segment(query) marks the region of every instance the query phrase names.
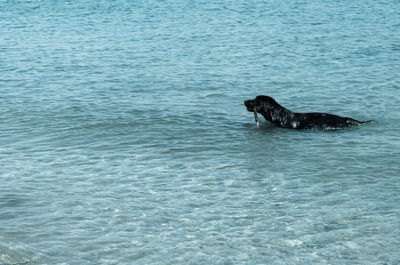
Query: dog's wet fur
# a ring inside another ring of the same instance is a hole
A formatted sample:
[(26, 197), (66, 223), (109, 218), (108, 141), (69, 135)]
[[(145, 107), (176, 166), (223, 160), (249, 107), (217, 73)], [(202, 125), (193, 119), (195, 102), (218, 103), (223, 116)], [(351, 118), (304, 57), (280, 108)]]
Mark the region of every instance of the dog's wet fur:
[(253, 112), (257, 118), (257, 113), (263, 115), (265, 119), (277, 126), (285, 128), (296, 129), (311, 129), (315, 128), (320, 129), (336, 129), (355, 125), (359, 125), (368, 122), (373, 122), (371, 121), (359, 121), (351, 118), (325, 113), (297, 113), (285, 108), (276, 102), (272, 97), (261, 95), (254, 99), (243, 101), (249, 112)]

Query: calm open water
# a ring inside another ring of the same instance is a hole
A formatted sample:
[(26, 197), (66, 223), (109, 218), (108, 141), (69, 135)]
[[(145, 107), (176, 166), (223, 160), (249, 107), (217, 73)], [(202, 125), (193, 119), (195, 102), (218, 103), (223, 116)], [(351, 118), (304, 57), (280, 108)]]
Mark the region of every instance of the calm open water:
[[(226, 1), (182, 0), (168, 1), (88, 0), (66, 1), (50, 0), (22, 1), (0, 0), (0, 264), (299, 264), (400, 264), (400, 2), (396, 0), (334, 1), (313, 0), (309, 1)], [(261, 126), (256, 128), (253, 116), (243, 105), (243, 101), (259, 94), (271, 95), (281, 104), (295, 111), (332, 113), (364, 120), (375, 119), (376, 123), (335, 131), (297, 131), (273, 127), (261, 117)]]

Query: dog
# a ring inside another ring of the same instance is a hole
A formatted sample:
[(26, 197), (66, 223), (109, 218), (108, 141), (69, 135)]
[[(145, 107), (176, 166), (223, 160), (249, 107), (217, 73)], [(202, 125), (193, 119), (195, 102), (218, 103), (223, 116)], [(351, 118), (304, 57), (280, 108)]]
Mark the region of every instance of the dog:
[(324, 113), (297, 113), (285, 108), (276, 102), (272, 97), (260, 95), (251, 100), (245, 100), (244, 104), (249, 112), (253, 112), (258, 127), (258, 119), (257, 112), (263, 115), (265, 119), (277, 126), (284, 128), (297, 129), (310, 129), (314, 128), (325, 129), (332, 129), (346, 127), (355, 125), (359, 125), (364, 123), (373, 122), (372, 120), (368, 121), (360, 121), (347, 117), (343, 117), (336, 115)]

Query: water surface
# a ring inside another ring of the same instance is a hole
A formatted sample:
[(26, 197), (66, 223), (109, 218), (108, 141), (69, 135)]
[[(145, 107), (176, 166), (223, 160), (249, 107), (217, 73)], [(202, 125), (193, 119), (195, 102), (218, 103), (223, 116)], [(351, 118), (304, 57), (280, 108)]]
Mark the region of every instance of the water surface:
[[(202, 1), (37, 1), (0, 1), (0, 264), (394, 264), (399, 264), (400, 230), (400, 150), (400, 76), (400, 6), (398, 1)], [(375, 119), (376, 123), (335, 131), (300, 131), (275, 128), (260, 116), (261, 124), (257, 129), (252, 114), (243, 106), (243, 101), (261, 94), (272, 96), (283, 106), (298, 112), (327, 112), (362, 120)]]

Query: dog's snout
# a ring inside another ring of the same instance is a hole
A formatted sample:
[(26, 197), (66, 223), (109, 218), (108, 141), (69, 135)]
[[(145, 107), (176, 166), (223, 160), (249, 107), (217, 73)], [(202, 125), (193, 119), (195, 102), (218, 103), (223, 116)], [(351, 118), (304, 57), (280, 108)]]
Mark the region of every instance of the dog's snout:
[(244, 102), (245, 106), (249, 107), (255, 104), (253, 102), (252, 100), (245, 100)]

